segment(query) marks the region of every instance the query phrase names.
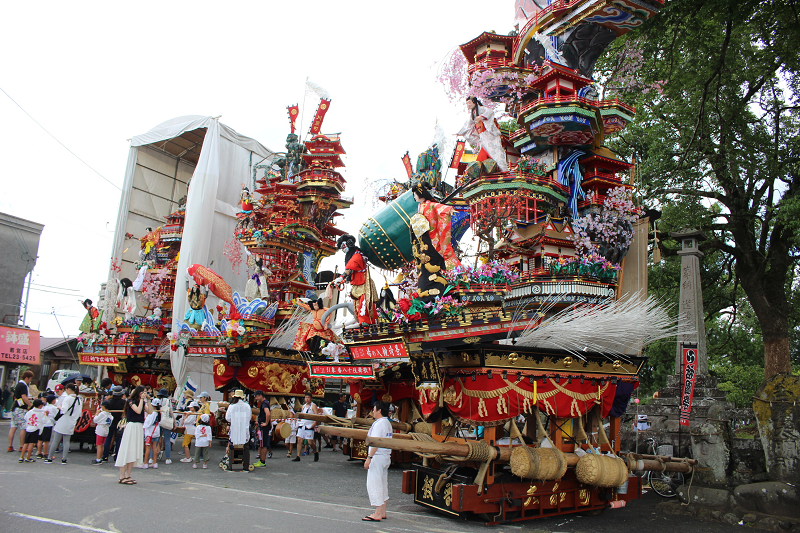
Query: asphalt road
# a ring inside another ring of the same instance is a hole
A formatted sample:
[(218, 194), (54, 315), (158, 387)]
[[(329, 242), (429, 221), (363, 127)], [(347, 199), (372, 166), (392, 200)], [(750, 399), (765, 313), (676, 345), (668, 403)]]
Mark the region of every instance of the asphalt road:
[[(17, 463), (18, 453), (0, 453), (0, 532), (61, 533), (72, 531), (114, 532), (185, 531), (199, 532), (260, 531), (292, 532), (299, 531), (332, 533), (347, 532), (411, 533), (420, 532), (462, 532), (487, 531), (482, 522), (447, 518), (414, 504), (411, 496), (400, 493), (402, 469), (389, 469), (390, 497), (387, 520), (380, 523), (364, 523), (360, 519), (371, 512), (365, 488), (366, 471), (360, 461), (349, 461), (339, 453), (324, 449), (317, 464), (305, 457), (300, 463), (289, 461), (284, 448), (277, 448), (265, 467), (250, 473), (224, 472), (217, 466), (224, 449), (214, 443), (208, 470), (192, 469), (190, 463), (161, 464), (158, 469), (134, 470), (137, 486), (118, 485), (118, 470), (109, 463), (99, 466), (90, 466), (93, 454), (74, 445), (67, 464)], [(608, 510), (598, 517), (566, 516), (492, 527), (494, 531), (623, 533), (630, 532), (691, 531), (699, 533), (731, 532), (732, 527), (720, 523), (658, 513), (654, 507), (663, 500), (649, 492), (645, 497), (620, 510)], [(0, 424), (1, 435), (7, 435), (8, 422)]]

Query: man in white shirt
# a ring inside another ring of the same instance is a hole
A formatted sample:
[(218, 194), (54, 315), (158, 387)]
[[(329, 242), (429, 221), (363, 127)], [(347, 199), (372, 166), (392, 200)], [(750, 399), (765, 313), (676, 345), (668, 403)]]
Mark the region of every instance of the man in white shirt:
[(234, 462), (234, 447), (239, 446), (244, 446), (242, 453), (242, 461), (243, 471), (247, 472), (249, 465), (249, 447), (246, 446), (250, 439), (250, 424), (252, 413), (250, 406), (246, 401), (243, 390), (235, 390), (231, 403), (227, 408), (225, 416), (230, 425), (228, 434), (229, 444), (228, 455), (231, 467)]
[[(363, 518), (362, 521), (380, 521), (386, 518), (386, 508), (389, 497), (388, 492), (388, 469), (391, 463), (391, 450), (387, 448), (379, 448), (370, 446), (368, 450), (368, 456), (363, 467), (368, 469), (367, 488), (370, 500), (370, 504), (376, 508), (374, 513)], [(393, 429), (388, 418), (389, 410), (388, 403), (378, 400), (373, 406), (373, 416), (375, 420), (368, 432), (368, 437), (385, 438), (392, 438)]]
[[(297, 435), (299, 442), (297, 448), (297, 455), (293, 461), (300, 461), (301, 452), (303, 447), (302, 439), (306, 440), (314, 453), (314, 461), (319, 461), (319, 456), (315, 440), (315, 432), (314, 428), (319, 424), (315, 421), (311, 420), (301, 419), (298, 426)], [(304, 399), (304, 404), (302, 407), (302, 413), (309, 414), (319, 414), (319, 409), (313, 402), (313, 397), (311, 393), (306, 393)]]

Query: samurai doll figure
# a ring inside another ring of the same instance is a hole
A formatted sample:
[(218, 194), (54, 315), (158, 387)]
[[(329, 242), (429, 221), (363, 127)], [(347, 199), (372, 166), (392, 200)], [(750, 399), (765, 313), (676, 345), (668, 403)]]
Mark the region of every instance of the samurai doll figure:
[(473, 148), (480, 148), (476, 161), (483, 161), (490, 158), (496, 162), (498, 167), (504, 172), (509, 171), (505, 151), (503, 147), (499, 128), (492, 109), (488, 107), (483, 106), (479, 99), (474, 96), (469, 96), (466, 100), (467, 108), (470, 114), (463, 127), (457, 134), (465, 137)]
[(83, 307), (88, 312), (79, 327), (79, 332), (88, 333), (96, 332), (100, 323), (100, 313), (97, 308), (92, 305), (93, 303), (91, 299), (87, 299), (82, 302)]
[(242, 229), (252, 228), (253, 224), (253, 212), (256, 206), (255, 205), (248, 187), (243, 187), (242, 190), (239, 204), (242, 210), (236, 215), (239, 220), (237, 226)]
[(306, 304), (298, 300), (298, 305), (311, 313), (312, 323), (305, 322), (301, 323), (291, 349), (299, 351), (311, 352), (318, 354), (321, 348), (320, 344), (323, 340), (336, 343), (341, 342), (332, 330), (329, 329), (330, 314), (322, 323), (322, 318), (325, 312), (328, 308), (323, 306), (323, 299), (313, 299)]
[(444, 271), (461, 265), (451, 243), (451, 219), (452, 207), (436, 202), (430, 191), (430, 184), (423, 182), (415, 182), (412, 186), (414, 198), (419, 204), (417, 213), (411, 217), (411, 229), (412, 251), (418, 273), (419, 297), (425, 302), (433, 301), (436, 297), (442, 295), (447, 284), (446, 280), (443, 276)]
[(154, 230), (150, 227), (146, 227), (147, 234), (140, 238), (140, 260), (143, 262), (151, 262), (155, 264), (157, 260), (157, 249), (160, 242), (161, 226)]
[(245, 298), (250, 301), (259, 298), (267, 300), (269, 293), (267, 278), (273, 274), (268, 268), (264, 268), (263, 259), (252, 254), (248, 256), (247, 263), (248, 268), (255, 272), (247, 282), (245, 289)]
[(131, 280), (127, 278), (122, 278), (119, 282), (119, 286), (116, 299), (116, 304), (115, 306), (117, 311), (124, 313), (126, 321), (134, 318), (137, 308), (137, 303), (135, 291)]
[(184, 322), (194, 329), (199, 330), (202, 326), (205, 319), (205, 303), (208, 292), (199, 285), (195, 284), (188, 292), (188, 299), (189, 307), (184, 316)]
[(337, 241), (337, 247), (345, 253), (345, 271), (333, 282), (338, 286), (346, 281), (351, 284), (351, 291), (350, 295), (353, 300), (356, 318), (359, 326), (377, 323), (377, 313), (375, 304), (377, 300), (377, 290), (371, 277), (366, 259), (358, 247), (354, 236), (345, 233)]

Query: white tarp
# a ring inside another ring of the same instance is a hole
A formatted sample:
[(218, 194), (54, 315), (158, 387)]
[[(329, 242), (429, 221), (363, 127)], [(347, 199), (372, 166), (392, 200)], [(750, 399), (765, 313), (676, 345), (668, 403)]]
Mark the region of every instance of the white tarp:
[[(141, 237), (147, 225), (156, 227), (165, 223), (164, 217), (177, 209), (177, 202), (186, 192), (186, 182), (191, 174), (173, 304), (173, 331), (179, 328), (187, 307), (186, 293), (189, 287), (187, 268), (193, 264), (200, 264), (215, 270), (235, 290), (243, 291), (247, 278), (245, 265), (237, 275), (223, 252), (225, 242), (231, 239), (237, 222), (236, 215), (242, 185), (251, 183), (252, 167), (274, 153), (251, 138), (240, 135), (213, 116), (186, 116), (165, 122), (146, 133), (132, 138), (116, 229), (112, 259), (125, 259), (120, 277), (136, 277), (132, 263), (138, 255), (139, 242), (125, 239), (125, 232)], [(180, 386), (189, 374), (200, 390), (213, 391), (212, 362), (210, 358), (185, 358), (182, 353), (173, 353), (171, 357), (173, 373)], [(206, 129), (196, 166), (149, 145), (167, 141), (198, 129)], [(210, 293), (207, 305), (212, 310), (219, 301)]]

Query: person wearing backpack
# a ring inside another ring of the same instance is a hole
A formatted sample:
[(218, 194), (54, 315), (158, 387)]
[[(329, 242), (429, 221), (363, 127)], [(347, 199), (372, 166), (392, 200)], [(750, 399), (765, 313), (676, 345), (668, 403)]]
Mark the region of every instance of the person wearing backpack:
[(70, 441), (73, 434), (75, 426), (82, 413), (81, 405), (82, 403), (80, 399), (77, 395), (77, 387), (74, 383), (70, 383), (65, 386), (63, 398), (61, 402), (59, 411), (56, 415), (49, 448), (49, 453), (47, 457), (43, 462), (48, 464), (53, 462), (53, 458), (55, 454), (59, 444), (63, 441), (62, 457), (61, 464), (66, 464), (69, 451)]

